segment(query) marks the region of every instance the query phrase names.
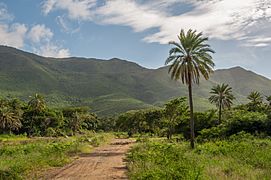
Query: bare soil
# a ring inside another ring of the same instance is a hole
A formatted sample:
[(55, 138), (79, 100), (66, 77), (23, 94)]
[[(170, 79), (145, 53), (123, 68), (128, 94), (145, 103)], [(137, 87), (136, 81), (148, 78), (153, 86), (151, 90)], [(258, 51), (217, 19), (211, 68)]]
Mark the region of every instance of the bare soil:
[(125, 155), (131, 146), (133, 141), (129, 139), (114, 139), (110, 144), (96, 148), (95, 148), (93, 152), (88, 154), (83, 154), (76, 160), (72, 163), (62, 168), (53, 170), (53, 171), (47, 173), (47, 176), (41, 179), (50, 179), (77, 180), (84, 180), (82, 179), (91, 180), (101, 180), (124, 179), (128, 179), (126, 174), (127, 168), (125, 162)]

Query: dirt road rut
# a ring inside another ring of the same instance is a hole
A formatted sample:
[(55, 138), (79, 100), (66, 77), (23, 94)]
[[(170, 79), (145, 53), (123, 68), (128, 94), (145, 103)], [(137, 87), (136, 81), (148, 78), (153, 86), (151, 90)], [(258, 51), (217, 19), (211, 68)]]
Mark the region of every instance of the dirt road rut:
[(72, 163), (64, 167), (53, 172), (50, 176), (45, 178), (46, 179), (81, 180), (85, 179), (86, 180), (100, 180), (123, 179), (128, 179), (126, 175), (126, 170), (127, 172), (126, 166), (124, 161), (125, 155), (134, 141), (127, 139), (114, 139), (111, 144), (96, 148), (92, 153), (83, 155)]

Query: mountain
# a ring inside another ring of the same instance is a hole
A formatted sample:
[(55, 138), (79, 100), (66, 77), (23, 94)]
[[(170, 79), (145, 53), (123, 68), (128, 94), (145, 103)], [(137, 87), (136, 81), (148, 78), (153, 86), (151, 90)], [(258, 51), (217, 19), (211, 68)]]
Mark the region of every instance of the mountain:
[[(109, 60), (105, 60), (89, 58), (81, 58), (75, 57), (59, 59), (55, 58), (47, 58), (13, 48), (4, 46), (0, 46), (0, 91), (2, 96), (15, 96), (25, 100), (35, 93), (40, 93), (45, 95), (49, 104), (56, 106), (67, 106), (78, 105), (91, 106), (92, 110), (100, 115), (111, 115), (133, 109), (137, 109), (148, 108), (162, 105), (166, 101), (174, 97), (187, 95), (187, 87), (179, 82), (171, 80), (167, 72), (168, 67), (164, 67), (157, 69), (149, 69), (142, 67), (135, 63), (115, 58)], [(214, 107), (208, 102), (209, 92), (213, 85), (224, 82), (229, 84), (233, 87), (234, 93), (237, 98), (236, 103), (245, 102), (247, 94), (253, 90), (257, 90), (267, 95), (271, 94), (271, 80), (240, 67), (235, 67), (230, 69), (218, 70), (212, 75), (209, 81), (201, 80), (200, 86), (195, 85), (194, 90), (195, 106), (197, 110), (204, 110)]]

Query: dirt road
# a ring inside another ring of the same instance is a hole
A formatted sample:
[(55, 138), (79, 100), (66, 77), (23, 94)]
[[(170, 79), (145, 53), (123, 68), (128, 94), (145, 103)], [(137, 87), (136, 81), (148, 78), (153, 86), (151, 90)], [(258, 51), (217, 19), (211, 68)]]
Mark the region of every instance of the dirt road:
[(84, 179), (89, 180), (100, 180), (123, 179), (127, 179), (126, 173), (127, 169), (124, 161), (125, 155), (132, 144), (133, 141), (128, 139), (114, 139), (111, 144), (96, 148), (92, 153), (83, 155), (72, 163), (54, 172), (50, 173), (50, 176), (46, 177), (46, 179), (51, 179), (80, 180)]

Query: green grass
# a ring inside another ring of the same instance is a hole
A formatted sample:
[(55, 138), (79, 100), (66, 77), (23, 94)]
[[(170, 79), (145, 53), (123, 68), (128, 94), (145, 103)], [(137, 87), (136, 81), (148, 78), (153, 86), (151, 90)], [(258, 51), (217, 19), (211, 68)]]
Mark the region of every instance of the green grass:
[(170, 143), (165, 141), (157, 140), (149, 141), (139, 144), (132, 149), (128, 155), (129, 178), (134, 179), (245, 179), (271, 179), (271, 139), (233, 139), (235, 140), (210, 142), (202, 144), (198, 144), (195, 150), (191, 150), (188, 143), (184, 142), (180, 143)]
[[(0, 179), (19, 179), (38, 178), (43, 170), (53, 167), (58, 167), (63, 166), (73, 160), (75, 156), (81, 153), (90, 153), (94, 146), (98, 146), (103, 143), (109, 140), (112, 135), (104, 133), (92, 134), (94, 133), (89, 133), (89, 134), (67, 138), (47, 138), (29, 139), (29, 141), (25, 141), (25, 139), (20, 143), (20, 139), (14, 139), (13, 142), (10, 138), (8, 143), (4, 142), (0, 143)], [(10, 144), (15, 141), (17, 143)]]
[(4, 134), (0, 134), (0, 144), (6, 142), (14, 142), (18, 141), (29, 140), (26, 135), (14, 135), (10, 134), (12, 135)]

